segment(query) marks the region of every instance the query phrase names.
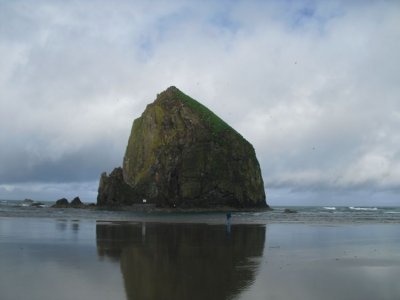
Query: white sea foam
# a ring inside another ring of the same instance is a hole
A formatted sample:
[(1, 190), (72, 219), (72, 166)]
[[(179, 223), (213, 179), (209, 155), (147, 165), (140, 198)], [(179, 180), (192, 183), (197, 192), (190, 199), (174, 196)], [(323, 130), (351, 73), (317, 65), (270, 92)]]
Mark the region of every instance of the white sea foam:
[(336, 210), (336, 207), (323, 207), (324, 209), (329, 210)]
[(387, 211), (383, 213), (392, 214), (400, 214), (400, 211)]
[(350, 207), (348, 208), (352, 210), (365, 211), (375, 211), (379, 209), (375, 207)]

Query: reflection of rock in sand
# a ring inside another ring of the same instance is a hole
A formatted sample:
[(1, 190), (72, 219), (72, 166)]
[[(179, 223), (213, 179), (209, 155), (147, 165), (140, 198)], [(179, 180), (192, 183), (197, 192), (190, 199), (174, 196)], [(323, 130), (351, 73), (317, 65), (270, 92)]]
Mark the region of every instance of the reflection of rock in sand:
[(160, 224), (134, 225), (122, 225), (98, 224), (96, 228), (97, 234), (97, 244), (99, 256), (106, 256), (116, 260), (120, 260), (121, 267), (128, 299), (203, 299), (207, 300), (216, 299), (230, 299), (254, 281), (258, 263), (253, 258), (262, 257), (265, 239), (265, 226), (247, 225), (233, 226), (230, 236), (227, 235), (225, 226), (213, 226), (190, 224)]

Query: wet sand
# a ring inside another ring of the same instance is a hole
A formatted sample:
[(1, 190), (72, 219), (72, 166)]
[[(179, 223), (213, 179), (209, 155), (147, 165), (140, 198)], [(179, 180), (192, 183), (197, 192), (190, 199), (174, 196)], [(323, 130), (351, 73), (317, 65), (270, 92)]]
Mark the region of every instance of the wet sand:
[(298, 224), (234, 224), (230, 226), (222, 225), (137, 222), (116, 222), (81, 219), (21, 218), (1, 218), (0, 219), (0, 300), (21, 299), (188, 299), (339, 299), (399, 299), (400, 287), (397, 282), (400, 275), (400, 224), (324, 225)]

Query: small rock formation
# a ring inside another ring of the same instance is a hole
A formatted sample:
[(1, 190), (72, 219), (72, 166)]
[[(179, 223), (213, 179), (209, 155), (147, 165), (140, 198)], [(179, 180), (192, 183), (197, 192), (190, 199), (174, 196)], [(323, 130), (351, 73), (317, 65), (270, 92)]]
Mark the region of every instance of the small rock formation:
[(232, 128), (207, 108), (173, 86), (158, 95), (155, 101), (147, 106), (142, 115), (134, 121), (123, 162), (123, 167), (114, 169), (110, 175), (103, 173), (100, 180), (97, 201), (97, 205), (104, 206), (141, 204), (155, 204), (159, 207), (206, 208), (214, 207), (267, 208), (263, 181), (259, 164), (253, 146)]
[(297, 211), (293, 209), (285, 208), (284, 211), (284, 213), (297, 213)]
[(98, 204), (111, 206), (128, 205), (132, 204), (132, 200), (135, 199), (137, 203), (140, 197), (131, 186), (126, 183), (123, 178), (123, 171), (121, 167), (116, 168), (108, 175), (104, 172), (101, 176), (99, 186), (99, 192), (97, 200)]
[(69, 201), (65, 198), (64, 198), (57, 200), (55, 204), (51, 207), (56, 208), (86, 208), (89, 206), (81, 202), (81, 201), (79, 197), (75, 197), (69, 204)]
[(81, 201), (79, 197), (76, 197), (71, 201), (70, 206), (74, 208), (81, 208), (85, 206)]
[(56, 201), (56, 203), (51, 207), (58, 208), (67, 208), (69, 207), (69, 203), (67, 199), (66, 198), (62, 198)]

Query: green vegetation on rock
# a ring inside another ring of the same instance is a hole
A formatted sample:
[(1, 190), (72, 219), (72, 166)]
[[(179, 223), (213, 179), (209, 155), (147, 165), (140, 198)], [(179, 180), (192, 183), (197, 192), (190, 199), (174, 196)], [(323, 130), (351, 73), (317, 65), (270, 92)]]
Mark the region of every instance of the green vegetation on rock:
[(225, 130), (231, 130), (236, 131), (224, 121), (216, 115), (210, 110), (206, 107), (197, 101), (174, 87), (170, 87), (176, 90), (176, 95), (178, 99), (182, 101), (190, 107), (194, 111), (199, 114), (201, 120), (210, 126), (214, 133), (219, 133)]

